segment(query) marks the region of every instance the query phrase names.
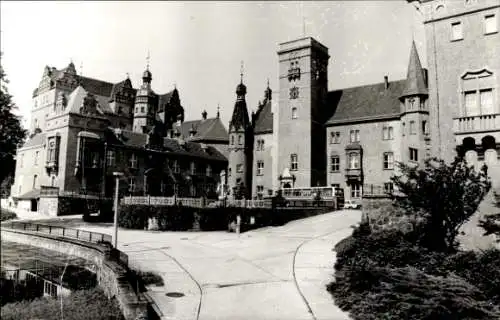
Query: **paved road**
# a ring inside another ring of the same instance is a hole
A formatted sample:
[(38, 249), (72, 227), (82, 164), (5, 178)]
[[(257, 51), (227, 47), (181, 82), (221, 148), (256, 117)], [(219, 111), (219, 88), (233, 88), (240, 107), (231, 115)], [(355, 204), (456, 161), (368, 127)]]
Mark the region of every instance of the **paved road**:
[[(119, 230), (118, 247), (129, 255), (130, 264), (144, 270), (156, 271), (164, 277), (165, 287), (152, 287), (151, 296), (163, 314), (163, 319), (274, 319), (300, 320), (305, 319), (348, 319), (347, 315), (335, 306), (325, 287), (332, 279), (335, 256), (332, 251), (333, 245), (351, 233), (351, 226), (360, 222), (361, 212), (356, 210), (334, 212), (291, 222), (283, 226), (254, 230), (240, 235), (224, 232), (162, 232)], [(82, 229), (112, 234), (111, 225), (77, 225)], [(169, 292), (181, 292), (184, 297), (174, 298), (165, 295)]]

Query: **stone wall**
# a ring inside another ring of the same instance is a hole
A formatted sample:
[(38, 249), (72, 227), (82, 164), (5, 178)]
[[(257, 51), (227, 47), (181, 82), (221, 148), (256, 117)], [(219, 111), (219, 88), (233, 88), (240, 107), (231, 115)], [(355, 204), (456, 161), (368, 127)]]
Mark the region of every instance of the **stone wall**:
[(365, 195), (362, 200), (362, 222), (368, 221), (373, 231), (375, 231), (383, 229), (394, 228), (405, 230), (411, 229), (413, 225), (410, 217), (406, 216), (402, 211), (394, 207), (392, 201), (388, 196), (380, 195), (367, 196)]
[(38, 212), (50, 216), (75, 215), (84, 214), (87, 210), (92, 213), (105, 208), (111, 210), (112, 206), (112, 200), (108, 199), (107, 200), (97, 199), (88, 199), (77, 197), (46, 196), (40, 197)]
[(40, 197), (38, 209), (38, 213), (49, 216), (57, 216), (58, 214), (58, 198), (53, 196), (51, 197)]
[(110, 251), (107, 247), (76, 240), (49, 235), (40, 234), (18, 230), (12, 230), (5, 227), (1, 229), (1, 240), (14, 242), (38, 247), (59, 252), (70, 255), (76, 256), (87, 260), (95, 265), (99, 285), (104, 291), (109, 298), (116, 298), (120, 306), (120, 308), (126, 320), (147, 319), (147, 303), (142, 294), (136, 294), (127, 279), (127, 267), (121, 265), (109, 259)]

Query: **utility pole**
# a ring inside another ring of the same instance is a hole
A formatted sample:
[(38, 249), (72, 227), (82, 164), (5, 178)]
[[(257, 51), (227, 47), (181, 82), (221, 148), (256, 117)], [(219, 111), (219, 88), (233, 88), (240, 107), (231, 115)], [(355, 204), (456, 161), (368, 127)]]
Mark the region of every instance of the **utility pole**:
[(114, 225), (113, 244), (115, 249), (117, 249), (117, 244), (118, 224), (118, 210), (119, 190), (119, 181), (123, 174), (122, 172), (113, 172), (113, 176), (115, 176), (116, 180), (115, 190), (114, 207)]

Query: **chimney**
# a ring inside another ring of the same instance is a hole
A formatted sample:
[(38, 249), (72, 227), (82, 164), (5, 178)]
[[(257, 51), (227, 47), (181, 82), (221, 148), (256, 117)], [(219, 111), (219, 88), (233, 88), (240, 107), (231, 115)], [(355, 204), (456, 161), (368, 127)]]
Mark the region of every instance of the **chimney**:
[(384, 84), (385, 90), (387, 90), (389, 86), (388, 76), (386, 74), (384, 77)]
[(205, 120), (207, 119), (207, 112), (205, 109), (202, 113), (202, 119)]

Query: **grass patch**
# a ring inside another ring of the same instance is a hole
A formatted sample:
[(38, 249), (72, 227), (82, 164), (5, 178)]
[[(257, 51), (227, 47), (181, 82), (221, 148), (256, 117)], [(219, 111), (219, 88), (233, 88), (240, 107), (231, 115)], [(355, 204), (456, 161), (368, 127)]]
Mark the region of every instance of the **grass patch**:
[(151, 285), (160, 286), (164, 286), (164, 282), (162, 277), (158, 274), (154, 272), (148, 271), (133, 270), (133, 271), (142, 281), (145, 286)]
[[(63, 316), (65, 320), (120, 320), (124, 319), (119, 307), (118, 303), (115, 299), (109, 300), (100, 288), (95, 288), (90, 290), (75, 291), (68, 296), (63, 298)], [(1, 309), (1, 316), (2, 320), (32, 319), (61, 319), (61, 304), (60, 299), (42, 297), (29, 301), (25, 301), (5, 304)]]

